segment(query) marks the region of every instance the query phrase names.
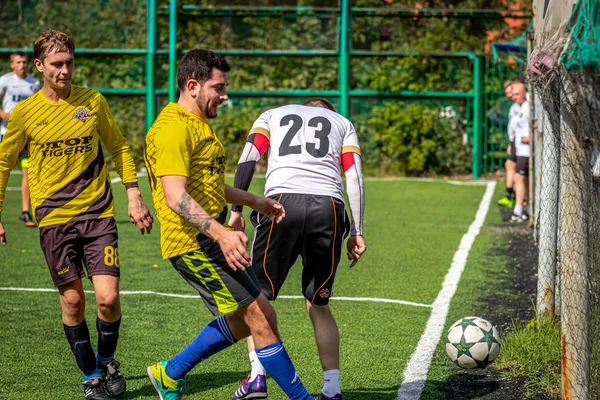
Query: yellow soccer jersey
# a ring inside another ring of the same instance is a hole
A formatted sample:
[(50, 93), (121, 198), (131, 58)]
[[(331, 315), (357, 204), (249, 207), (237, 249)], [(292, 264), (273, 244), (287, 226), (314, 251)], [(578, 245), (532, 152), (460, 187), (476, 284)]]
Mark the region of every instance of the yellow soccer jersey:
[(145, 161), (147, 166), (156, 214), (160, 222), (162, 255), (165, 259), (199, 249), (197, 236), (200, 232), (180, 217), (167, 206), (160, 177), (169, 175), (188, 176), (187, 193), (214, 218), (217, 219), (226, 206), (225, 193), (225, 155), (223, 146), (208, 123), (198, 116), (189, 112), (175, 103), (169, 103), (161, 112), (146, 136)]
[(114, 121), (104, 97), (96, 90), (72, 86), (69, 98), (60, 102), (51, 102), (40, 92), (19, 103), (11, 113), (6, 133), (0, 145), (0, 212), (10, 171), (17, 161), (20, 152), (27, 144), (29, 153), (29, 180), (32, 207), (40, 227), (64, 224), (70, 221), (114, 216), (114, 207), (108, 170), (103, 155), (100, 139), (111, 154), (124, 184), (137, 184), (135, 165), (129, 151), (129, 145)]

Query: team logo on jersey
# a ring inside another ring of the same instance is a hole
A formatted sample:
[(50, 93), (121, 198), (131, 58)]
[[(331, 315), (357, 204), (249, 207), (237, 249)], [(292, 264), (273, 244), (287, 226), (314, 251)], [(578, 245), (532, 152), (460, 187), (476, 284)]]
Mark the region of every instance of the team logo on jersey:
[(319, 296), (322, 298), (328, 298), (330, 296), (330, 292), (329, 289), (321, 289), (319, 292)]
[(85, 123), (88, 119), (92, 117), (92, 114), (84, 108), (78, 108), (75, 112), (73, 116), (73, 119), (77, 119)]

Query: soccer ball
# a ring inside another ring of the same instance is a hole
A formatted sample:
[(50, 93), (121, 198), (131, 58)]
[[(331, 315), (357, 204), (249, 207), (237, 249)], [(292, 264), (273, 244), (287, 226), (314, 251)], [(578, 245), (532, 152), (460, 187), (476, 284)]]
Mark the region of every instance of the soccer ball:
[(496, 359), (500, 351), (501, 340), (497, 330), (490, 322), (478, 317), (465, 317), (460, 320), (455, 322), (448, 330), (446, 342), (446, 352), (450, 359), (459, 367), (467, 369), (484, 368)]

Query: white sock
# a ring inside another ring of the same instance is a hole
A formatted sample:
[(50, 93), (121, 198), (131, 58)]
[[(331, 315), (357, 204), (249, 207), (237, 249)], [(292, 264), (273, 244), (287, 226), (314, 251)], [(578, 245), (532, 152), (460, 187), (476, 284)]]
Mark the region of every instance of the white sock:
[(341, 390), (339, 378), (339, 374), (340, 372), (338, 368), (333, 370), (323, 371), (324, 380), (324, 384), (322, 392), (325, 396), (332, 397), (337, 394), (341, 394)]
[(250, 381), (253, 381), (256, 377), (258, 375), (266, 375), (266, 371), (259, 360), (257, 356), (255, 351), (249, 352), (249, 356), (252, 368)]
[(518, 216), (522, 215), (523, 207), (522, 205), (515, 205), (513, 213)]

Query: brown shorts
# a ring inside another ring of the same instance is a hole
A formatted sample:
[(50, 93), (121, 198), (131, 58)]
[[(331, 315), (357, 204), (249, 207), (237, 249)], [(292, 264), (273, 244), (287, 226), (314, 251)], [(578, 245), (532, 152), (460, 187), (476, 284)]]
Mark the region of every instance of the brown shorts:
[(46, 259), (54, 285), (59, 287), (75, 280), (85, 277), (84, 266), (87, 270), (87, 274), (90, 278), (95, 275), (105, 275), (120, 276), (120, 268), (117, 242), (118, 238), (116, 224), (114, 218), (109, 218), (73, 221), (66, 224), (40, 228), (40, 239), (41, 247)]

